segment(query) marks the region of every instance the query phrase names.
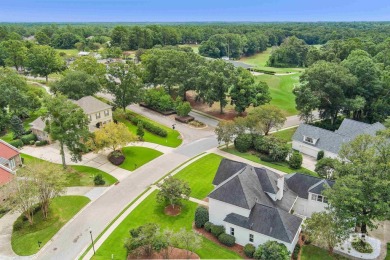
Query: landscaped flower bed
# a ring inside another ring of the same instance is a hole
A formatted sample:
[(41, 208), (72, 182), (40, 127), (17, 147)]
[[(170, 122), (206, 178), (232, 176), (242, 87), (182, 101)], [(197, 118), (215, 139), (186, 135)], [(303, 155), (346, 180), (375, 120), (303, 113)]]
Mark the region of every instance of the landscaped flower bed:
[(360, 239), (356, 239), (358, 240), (352, 242), (351, 244), (353, 248), (357, 251), (361, 253), (371, 253), (373, 252), (373, 248), (372, 247), (369, 243), (364, 241)]

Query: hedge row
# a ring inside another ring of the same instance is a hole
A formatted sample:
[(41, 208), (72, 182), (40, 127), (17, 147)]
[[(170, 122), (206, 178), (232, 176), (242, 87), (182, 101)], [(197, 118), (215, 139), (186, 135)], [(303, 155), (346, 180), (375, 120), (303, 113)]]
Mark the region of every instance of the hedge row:
[(231, 235), (224, 233), (223, 233), (218, 236), (218, 240), (223, 244), (227, 246), (231, 247), (235, 245), (235, 237)]
[(21, 148), (23, 145), (23, 143), (21, 139), (15, 139), (17, 140), (10, 141), (9, 144), (17, 148)]
[(231, 247), (235, 245), (235, 237), (231, 235), (225, 233), (225, 227), (221, 225), (215, 225), (212, 223), (208, 221), (204, 223), (204, 228), (207, 232), (211, 232), (221, 243), (227, 246)]
[(166, 130), (151, 123), (145, 120), (143, 120), (129, 113), (126, 114), (126, 119), (130, 121), (134, 125), (139, 125), (137, 124), (141, 121), (143, 125), (144, 129), (152, 133), (162, 137), (167, 137), (168, 134)]
[(24, 135), (21, 137), (21, 141), (22, 141), (24, 145), (35, 144), (35, 142), (37, 139), (35, 135), (33, 134), (26, 134), (28, 135)]

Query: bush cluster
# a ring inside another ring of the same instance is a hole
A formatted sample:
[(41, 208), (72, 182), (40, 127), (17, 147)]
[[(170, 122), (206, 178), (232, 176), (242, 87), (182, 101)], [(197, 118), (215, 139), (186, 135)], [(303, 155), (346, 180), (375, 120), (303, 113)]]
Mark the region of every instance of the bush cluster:
[(40, 141), (36, 141), (35, 144), (37, 146), (43, 146), (48, 144), (48, 141), (44, 140)]
[(258, 152), (268, 156), (270, 158), (274, 161), (284, 161), (286, 158), (290, 150), (287, 144), (287, 142), (279, 138), (272, 136), (258, 136), (254, 139), (253, 143), (254, 149)]
[(23, 135), (21, 138), (21, 140), (25, 146), (26, 145), (31, 144), (32, 140), (35, 144), (35, 142), (37, 139), (35, 135), (33, 134), (26, 134), (28, 135)]
[(195, 226), (198, 228), (200, 228), (204, 226), (209, 220), (209, 213), (207, 208), (202, 206), (198, 206), (195, 212)]
[(223, 233), (218, 236), (218, 240), (223, 244), (227, 246), (231, 247), (235, 245), (235, 237), (231, 235), (224, 233)]
[(255, 246), (253, 244), (249, 244), (249, 243), (245, 245), (244, 248), (244, 253), (247, 257), (252, 258), (253, 258), (253, 255), (256, 250)]
[(94, 178), (94, 184), (97, 185), (103, 185), (105, 184), (105, 180), (103, 179), (102, 174), (97, 174)]
[(167, 137), (168, 134), (166, 130), (151, 123), (145, 120), (143, 120), (129, 113), (126, 114), (126, 119), (128, 119), (134, 125), (138, 125), (139, 122), (142, 122), (143, 128), (152, 133), (162, 137)]
[(372, 246), (368, 243), (360, 239), (356, 241), (353, 241), (351, 244), (353, 248), (357, 251), (361, 253), (372, 253), (373, 251), (373, 250)]
[(297, 243), (294, 249), (292, 254), (292, 258), (293, 260), (297, 260), (298, 258), (298, 257), (301, 247), (299, 244), (300, 243)]
[(324, 151), (322, 150), (318, 152), (317, 157), (317, 161), (322, 159), (324, 156)]
[(297, 169), (301, 168), (303, 159), (302, 154), (296, 151), (294, 151), (291, 155), (288, 162), (289, 163), (289, 167), (293, 169)]
[(176, 109), (175, 108), (174, 102), (170, 95), (166, 93), (164, 89), (160, 88), (156, 89), (151, 89), (147, 91), (144, 97), (144, 102), (146, 106), (152, 109), (156, 110), (160, 112), (166, 112), (172, 110)]
[(21, 148), (23, 145), (23, 143), (21, 139), (15, 139), (17, 140), (10, 141), (9, 144), (17, 148)]
[(235, 147), (238, 151), (243, 153), (248, 151), (253, 145), (253, 138), (251, 134), (240, 134), (235, 138), (234, 143)]
[(191, 106), (189, 102), (179, 102), (179, 104), (177, 104), (176, 109), (177, 115), (181, 117), (185, 117), (188, 116), (188, 115), (191, 111)]
[(225, 233), (225, 229), (224, 226), (220, 225), (212, 225), (211, 228), (211, 233), (217, 238), (218, 238), (220, 234)]
[(211, 232), (211, 227), (214, 225), (212, 223), (208, 221), (208, 223), (207, 221), (204, 225), (204, 229), (208, 232)]

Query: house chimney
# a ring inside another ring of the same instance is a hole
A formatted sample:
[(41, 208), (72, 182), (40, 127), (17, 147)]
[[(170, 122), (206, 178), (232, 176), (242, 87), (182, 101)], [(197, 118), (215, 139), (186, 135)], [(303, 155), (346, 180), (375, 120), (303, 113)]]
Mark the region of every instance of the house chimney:
[(277, 180), (277, 186), (278, 190), (276, 196), (276, 200), (281, 200), (283, 197), (284, 181), (284, 175), (280, 176), (279, 177)]

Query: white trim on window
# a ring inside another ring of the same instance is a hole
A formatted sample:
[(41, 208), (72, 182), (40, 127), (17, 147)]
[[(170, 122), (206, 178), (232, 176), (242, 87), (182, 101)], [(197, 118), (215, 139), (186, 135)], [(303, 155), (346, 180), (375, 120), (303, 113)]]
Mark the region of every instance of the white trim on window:
[(249, 242), (253, 243), (254, 241), (254, 235), (253, 234), (249, 234)]
[(234, 236), (235, 232), (234, 234), (235, 231), (233, 227), (230, 227), (230, 235)]

